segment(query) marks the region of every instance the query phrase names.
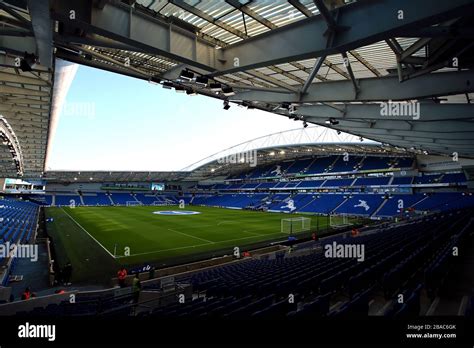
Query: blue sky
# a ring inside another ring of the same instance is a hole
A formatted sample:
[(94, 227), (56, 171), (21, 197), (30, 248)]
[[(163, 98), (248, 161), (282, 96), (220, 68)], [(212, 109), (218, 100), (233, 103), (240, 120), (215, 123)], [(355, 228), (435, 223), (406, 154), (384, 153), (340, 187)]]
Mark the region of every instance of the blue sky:
[(53, 142), (47, 170), (145, 170), (156, 171), (181, 169), (207, 156), (244, 141), (268, 134), (295, 128), (300, 125), (286, 118), (256, 110), (249, 110), (233, 105), (228, 111), (222, 109), (222, 101), (200, 96), (189, 96), (140, 80), (80, 65), (66, 98), (66, 106), (62, 109), (56, 134)]

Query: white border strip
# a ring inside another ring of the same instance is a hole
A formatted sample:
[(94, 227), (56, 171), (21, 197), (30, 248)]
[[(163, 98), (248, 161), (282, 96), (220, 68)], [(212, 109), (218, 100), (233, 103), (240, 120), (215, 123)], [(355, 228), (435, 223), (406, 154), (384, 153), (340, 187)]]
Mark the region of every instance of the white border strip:
[(116, 257), (107, 249), (95, 238), (82, 226), (68, 213), (65, 211), (63, 207), (61, 207), (61, 209), (65, 214), (69, 216), (69, 218), (83, 230), (91, 238), (108, 253), (112, 258), (116, 259)]

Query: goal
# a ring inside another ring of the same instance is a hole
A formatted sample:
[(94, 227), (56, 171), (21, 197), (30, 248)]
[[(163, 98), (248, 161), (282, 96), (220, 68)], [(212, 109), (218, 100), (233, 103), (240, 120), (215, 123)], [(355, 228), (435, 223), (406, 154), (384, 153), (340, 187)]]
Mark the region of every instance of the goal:
[(341, 214), (337, 215), (333, 214), (334, 215), (330, 215), (330, 227), (335, 228), (340, 228), (350, 226), (351, 224), (347, 215), (345, 214)]
[(139, 201), (126, 201), (126, 206), (139, 206), (143, 205), (143, 203)]
[(281, 220), (281, 232), (289, 235), (302, 232), (306, 232), (310, 231), (311, 227), (311, 218), (303, 217), (298, 217), (296, 218), (286, 218)]

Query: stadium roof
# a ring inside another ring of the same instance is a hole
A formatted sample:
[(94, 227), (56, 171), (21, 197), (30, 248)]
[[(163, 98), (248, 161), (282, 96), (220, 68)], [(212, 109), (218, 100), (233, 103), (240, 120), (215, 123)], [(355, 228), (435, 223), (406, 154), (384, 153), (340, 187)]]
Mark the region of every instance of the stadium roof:
[[(352, 143), (344, 142), (342, 143), (320, 143), (292, 144), (276, 146), (272, 146), (256, 149), (255, 153), (249, 153), (243, 152), (213, 160), (194, 169), (185, 179), (188, 181), (197, 181), (219, 177), (226, 177), (248, 171), (253, 169), (254, 165), (263, 166), (284, 161), (307, 157), (349, 154), (373, 156), (408, 157), (416, 156), (413, 152), (376, 143)], [(255, 159), (249, 157), (256, 155)], [(241, 164), (239, 159), (243, 159)]]
[[(3, 135), (3, 142), (0, 146), (0, 177), (15, 177), (20, 174), (36, 177), (40, 176), (44, 170), (45, 152), (48, 136), (51, 100), (53, 92), (53, 68), (33, 63), (35, 50), (30, 50), (30, 43), (34, 42), (31, 20), (28, 11), (2, 3), (0, 5), (0, 20), (2, 27), (0, 34), (0, 113), (1, 117), (0, 131)], [(33, 54), (31, 56), (25, 55), (25, 51)]]
[(90, 182), (97, 182), (101, 183), (108, 182), (149, 182), (178, 181), (183, 179), (188, 176), (189, 172), (155, 172), (133, 171), (135, 172), (127, 171), (49, 171), (44, 173), (43, 179), (48, 182), (53, 183), (72, 183), (77, 182), (81, 183)]
[[(474, 0), (416, 1), (382, 0), (378, 1), (308, 0), (230, 0), (222, 1), (200, 0), (96, 0), (88, 1), (8, 0), (0, 4), (0, 20), (4, 25), (0, 38), (0, 49), (17, 76), (23, 74), (10, 60), (27, 52), (37, 56), (41, 65), (53, 69), (53, 57), (59, 58), (143, 79), (190, 94), (197, 93), (321, 125), (396, 146), (447, 154), (457, 152), (461, 156), (474, 157), (474, 128), (472, 99), (474, 90), (472, 23), (474, 10)], [(36, 173), (44, 160), (45, 140), (35, 133), (43, 126), (35, 111), (24, 109), (18, 112), (21, 122), (28, 117), (29, 133), (22, 133), (13, 126), (23, 150), (25, 172)], [(382, 115), (380, 102), (395, 101), (420, 101), (420, 112), (404, 115)], [(2, 97), (13, 97), (17, 95), (3, 91)], [(42, 80), (51, 82), (51, 76), (42, 76)], [(6, 116), (7, 121), (14, 124), (15, 118)]]
[[(122, 182), (160, 182), (197, 181), (223, 178), (253, 169), (256, 165), (261, 166), (304, 157), (350, 154), (373, 156), (406, 157), (416, 156), (416, 152), (400, 148), (396, 148), (373, 142), (331, 142), (280, 144), (269, 145), (264, 147), (256, 147), (252, 145), (271, 142), (276, 133), (261, 138), (265, 140), (260, 143), (260, 138), (249, 141), (219, 152), (187, 167), (180, 171), (168, 172), (92, 171), (48, 171), (44, 173), (43, 179), (49, 183)], [(246, 160), (241, 163), (237, 160), (242, 158)], [(257, 156), (250, 159), (245, 156)]]

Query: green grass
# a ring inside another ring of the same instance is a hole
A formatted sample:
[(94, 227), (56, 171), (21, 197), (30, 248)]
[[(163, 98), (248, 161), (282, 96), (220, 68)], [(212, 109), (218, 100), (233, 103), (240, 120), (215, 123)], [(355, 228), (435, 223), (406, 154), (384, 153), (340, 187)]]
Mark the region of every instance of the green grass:
[[(103, 281), (114, 275), (120, 265), (130, 266), (151, 263), (163, 266), (179, 260), (188, 261), (205, 253), (222, 253), (231, 254), (234, 247), (238, 247), (243, 251), (247, 247), (266, 241), (287, 239), (288, 234), (281, 232), (281, 219), (308, 215), (291, 215), (280, 213), (271, 213), (193, 206), (185, 209), (200, 212), (196, 215), (172, 216), (152, 214), (156, 210), (180, 210), (176, 207), (138, 206), (136, 207), (94, 207), (62, 208), (46, 208), (46, 217), (54, 217), (54, 222), (48, 224), (48, 232), (54, 242), (57, 258), (60, 266), (69, 260), (73, 266), (73, 281)], [(328, 218), (311, 216), (312, 230), (327, 231)], [(123, 255), (127, 247), (131, 256)]]

